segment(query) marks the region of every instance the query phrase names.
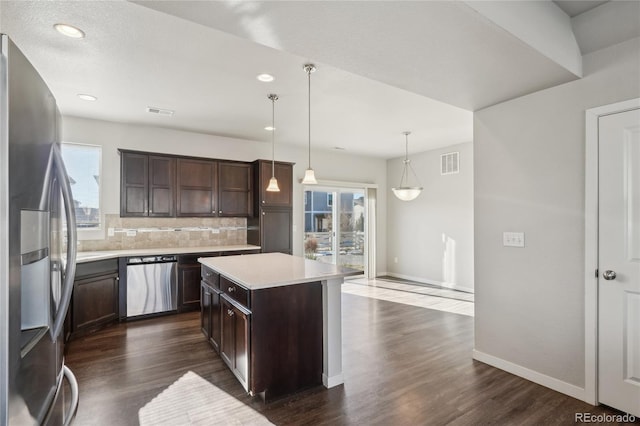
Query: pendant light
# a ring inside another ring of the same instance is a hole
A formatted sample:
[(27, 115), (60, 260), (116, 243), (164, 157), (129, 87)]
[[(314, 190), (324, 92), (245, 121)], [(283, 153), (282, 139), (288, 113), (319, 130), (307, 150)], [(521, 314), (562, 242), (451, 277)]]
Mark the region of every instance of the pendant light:
[(302, 180), (302, 184), (307, 185), (313, 185), (317, 184), (314, 171), (311, 167), (311, 73), (316, 71), (315, 65), (311, 64), (305, 64), (303, 68), (307, 74), (308, 78), (308, 143), (308, 168), (306, 169), (304, 179)]
[[(403, 201), (409, 201), (413, 200), (419, 196), (423, 188), (420, 185), (416, 174), (412, 167), (408, 158), (408, 136), (412, 132), (406, 131), (402, 133), (405, 135), (405, 152), (404, 167), (399, 187), (393, 188), (391, 189), (397, 198)], [(412, 172), (419, 186), (409, 186), (409, 172)]]
[(280, 191), (277, 180), (275, 177), (275, 130), (276, 132), (275, 123), (275, 101), (279, 99), (277, 94), (269, 94), (267, 99), (270, 99), (272, 103), (272, 123), (271, 127), (272, 137), (272, 176), (266, 189), (266, 191), (271, 192), (278, 192)]

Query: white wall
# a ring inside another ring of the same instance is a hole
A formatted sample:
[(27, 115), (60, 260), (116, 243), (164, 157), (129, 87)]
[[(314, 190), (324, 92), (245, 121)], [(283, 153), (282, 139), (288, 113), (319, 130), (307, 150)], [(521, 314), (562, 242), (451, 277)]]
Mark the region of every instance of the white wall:
[[(475, 349), (496, 359), (529, 369), (529, 373), (547, 375), (542, 381), (578, 391), (584, 387), (584, 245), (585, 109), (640, 97), (640, 38), (583, 56), (585, 78), (480, 110), (474, 114), (475, 200)], [(502, 247), (502, 231), (525, 231), (526, 248)]]
[[(63, 141), (99, 145), (103, 146), (102, 157), (102, 198), (103, 212), (107, 214), (119, 214), (120, 170), (120, 159), (117, 148), (165, 153), (247, 161), (263, 158), (267, 159), (271, 157), (271, 143), (235, 139), (163, 128), (102, 121), (75, 117), (64, 116), (62, 129)], [(312, 151), (312, 164), (318, 179), (370, 183), (378, 184), (382, 188), (386, 188), (386, 160), (352, 155), (342, 152)], [(294, 234), (294, 254), (302, 256), (303, 206), (303, 189), (299, 183), (307, 166), (307, 150), (301, 147), (280, 145), (276, 144), (276, 160), (294, 162)], [(386, 197), (383, 190), (378, 198), (377, 255), (377, 270), (386, 271)]]
[[(410, 155), (411, 163), (424, 189), (418, 198), (409, 202), (397, 200), (390, 188), (398, 185), (402, 173), (403, 157), (387, 161), (388, 202), (387, 209), (387, 270), (390, 275), (469, 291), (473, 290), (473, 146), (470, 142), (439, 149)], [(446, 153), (459, 151), (460, 174), (440, 175), (440, 155)]]

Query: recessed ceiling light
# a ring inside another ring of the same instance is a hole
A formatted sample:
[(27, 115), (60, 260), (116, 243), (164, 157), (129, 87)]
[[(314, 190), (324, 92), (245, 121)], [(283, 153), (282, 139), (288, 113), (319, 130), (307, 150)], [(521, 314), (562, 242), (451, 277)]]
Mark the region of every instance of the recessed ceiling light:
[(271, 126), (267, 126), (263, 128), (266, 129), (264, 130), (271, 131), (276, 130), (276, 128)]
[(268, 74), (264, 73), (266, 74), (260, 74), (256, 77), (259, 81), (264, 82), (270, 82), (274, 81), (274, 77), (272, 75)]
[(66, 24), (59, 23), (54, 25), (54, 27), (57, 31), (66, 36), (73, 38), (84, 38), (85, 34), (83, 31), (76, 27)]
[(78, 94), (77, 96), (81, 99), (87, 101), (95, 101), (98, 99), (95, 96), (87, 94)]

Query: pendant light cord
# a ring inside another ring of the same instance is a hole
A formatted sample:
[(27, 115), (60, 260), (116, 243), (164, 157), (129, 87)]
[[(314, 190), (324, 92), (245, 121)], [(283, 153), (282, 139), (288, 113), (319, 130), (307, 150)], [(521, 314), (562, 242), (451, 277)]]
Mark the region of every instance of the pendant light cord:
[(408, 161), (408, 133), (405, 133), (405, 161)]
[(275, 176), (275, 130), (276, 132), (275, 123), (275, 101), (278, 97), (276, 96), (271, 95), (272, 105), (272, 178), (276, 177)]
[(308, 80), (308, 168), (311, 169), (311, 155), (310, 151), (311, 147), (311, 82), (310, 84), (311, 77), (312, 67), (307, 68)]

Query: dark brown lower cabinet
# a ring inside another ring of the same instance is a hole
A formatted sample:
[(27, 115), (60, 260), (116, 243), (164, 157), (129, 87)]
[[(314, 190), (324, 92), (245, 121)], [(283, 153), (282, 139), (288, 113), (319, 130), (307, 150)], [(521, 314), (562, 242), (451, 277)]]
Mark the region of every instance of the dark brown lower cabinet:
[(248, 390), (249, 367), (248, 364), (249, 355), (248, 351), (249, 335), (249, 322), (250, 314), (246, 312), (230, 302), (226, 295), (222, 295), (221, 300), (222, 332), (220, 346), (220, 356), (238, 379), (246, 390)]
[(278, 252), (288, 254), (292, 254), (292, 208), (261, 208), (260, 229), (261, 234), (260, 243), (263, 253)]
[(198, 254), (178, 255), (178, 311), (181, 312), (200, 309), (201, 297), (201, 266), (197, 259), (203, 257), (211, 257), (248, 254), (255, 254), (260, 252), (259, 248), (258, 250), (243, 250), (223, 252), (203, 253)]
[[(202, 270), (202, 328), (204, 334), (246, 390), (253, 395), (260, 395), (265, 402), (322, 384), (322, 291), (320, 282), (314, 282), (254, 290), (250, 290), (204, 266)], [(217, 314), (220, 322), (216, 325), (214, 321)], [(213, 337), (219, 331), (219, 340)]]
[(178, 264), (178, 309), (180, 312), (188, 310), (197, 310), (200, 306), (200, 269), (199, 264), (183, 265)]
[(201, 330), (216, 352), (220, 353), (221, 329), (221, 321), (220, 292), (203, 281), (201, 283)]
[(71, 321), (71, 330), (72, 336), (95, 328), (118, 319), (118, 305), (119, 283), (117, 258), (108, 260), (83, 263), (78, 265), (74, 284)]

